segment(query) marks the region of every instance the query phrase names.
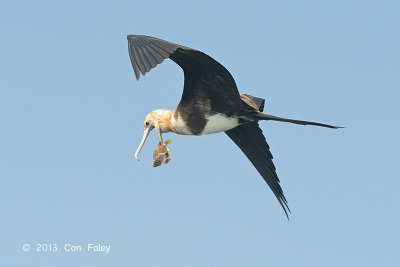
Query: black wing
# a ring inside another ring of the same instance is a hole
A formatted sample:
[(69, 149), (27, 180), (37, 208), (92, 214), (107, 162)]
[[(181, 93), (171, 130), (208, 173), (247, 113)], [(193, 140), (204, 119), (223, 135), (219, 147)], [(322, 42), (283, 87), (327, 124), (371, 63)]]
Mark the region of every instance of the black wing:
[(215, 60), (203, 52), (156, 38), (142, 35), (128, 35), (128, 49), (133, 68), (137, 79), (139, 79), (141, 73), (144, 75), (167, 58), (171, 59), (183, 69), (185, 77), (184, 89), (181, 101), (177, 109), (193, 108), (193, 104), (197, 104), (216, 112), (231, 112), (237, 110), (239, 111), (243, 104), (234, 80), (232, 76), (227, 69)]
[(139, 35), (127, 35), (128, 43), (128, 49), (131, 61), (137, 81), (140, 77), (140, 72), (144, 76), (148, 72), (166, 59), (172, 54), (179, 48), (190, 50), (190, 48), (184, 47), (177, 44), (172, 43), (152, 37)]
[(249, 159), (267, 183), (273, 192), (284, 210), (287, 217), (290, 210), (288, 206), (287, 201), (284, 195), (281, 187), (279, 183), (279, 179), (276, 173), (276, 169), (272, 161), (273, 157), (269, 149), (269, 146), (257, 122), (252, 122), (244, 124), (225, 132), (227, 134)]

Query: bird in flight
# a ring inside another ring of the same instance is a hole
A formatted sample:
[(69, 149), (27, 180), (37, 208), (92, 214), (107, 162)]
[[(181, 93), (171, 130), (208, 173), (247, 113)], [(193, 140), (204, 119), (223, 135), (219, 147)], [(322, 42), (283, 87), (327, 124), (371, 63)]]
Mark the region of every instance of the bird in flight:
[(200, 51), (153, 37), (141, 35), (128, 35), (128, 49), (135, 76), (139, 81), (140, 73), (144, 75), (166, 59), (171, 59), (183, 69), (184, 75), (184, 86), (182, 96), (176, 110), (158, 109), (153, 111), (146, 116), (144, 122), (144, 132), (143, 137), (135, 154), (136, 159), (152, 129), (156, 129), (159, 141), (163, 144), (162, 133), (171, 132), (183, 135), (202, 135), (220, 132), (225, 132), (249, 159), (271, 189), (282, 207), (287, 217), (290, 210), (286, 199), (283, 193), (272, 159), (273, 157), (258, 122), (262, 120), (269, 120), (293, 123), (303, 125), (313, 125), (336, 129), (341, 127), (320, 123), (283, 118), (263, 113), (265, 99), (239, 93), (235, 81), (230, 73), (225, 67), (208, 55)]

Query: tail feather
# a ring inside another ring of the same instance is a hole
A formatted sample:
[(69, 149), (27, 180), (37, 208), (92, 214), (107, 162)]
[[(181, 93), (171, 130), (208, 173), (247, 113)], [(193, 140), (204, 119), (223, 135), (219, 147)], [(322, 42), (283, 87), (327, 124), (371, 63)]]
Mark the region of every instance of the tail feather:
[[(263, 109), (264, 109), (265, 101), (264, 99), (245, 94), (241, 94), (241, 99), (247, 104), (257, 110), (255, 117), (258, 120), (270, 120), (286, 122), (303, 125), (311, 125), (324, 127), (336, 129), (341, 128), (345, 128), (343, 127), (320, 123), (307, 121), (289, 119), (275, 116), (262, 113)], [(254, 120), (254, 113), (251, 117), (250, 121)]]
[(341, 128), (345, 128), (340, 126), (335, 126), (327, 124), (320, 123), (307, 121), (297, 120), (284, 118), (266, 114), (262, 113), (257, 116), (259, 120), (272, 120), (277, 121), (288, 122), (296, 124), (305, 125), (311, 125), (324, 127), (336, 129)]
[(256, 97), (246, 94), (241, 94), (241, 99), (249, 105), (258, 110), (262, 112), (264, 110), (265, 100), (265, 99), (260, 98)]

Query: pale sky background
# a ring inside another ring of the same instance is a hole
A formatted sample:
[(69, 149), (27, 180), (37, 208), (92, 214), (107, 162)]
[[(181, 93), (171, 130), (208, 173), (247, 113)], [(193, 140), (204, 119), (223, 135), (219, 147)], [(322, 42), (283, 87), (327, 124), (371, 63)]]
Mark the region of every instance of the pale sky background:
[[(400, 5), (398, 1), (224, 1), (132, 1), (1, 1), (0, 6), (0, 209), (1, 215), (0, 244), (1, 266), (297, 266), (400, 266), (399, 160), (400, 40)], [(240, 92), (266, 98), (266, 112), (275, 115), (347, 126), (347, 129), (335, 130), (274, 122), (262, 122), (261, 126), (270, 145), (281, 184), (292, 211), (289, 222), (270, 189), (248, 160), (224, 133), (195, 137), (169, 134), (172, 162), (159, 168), (151, 167), (152, 153), (157, 141), (153, 132), (137, 161), (132, 158), (142, 136), (144, 115), (156, 108), (175, 108), (179, 101), (183, 86), (183, 71), (169, 59), (136, 82), (127, 51), (126, 34), (146, 34), (204, 51), (220, 62), (233, 74)], [(112, 246), (109, 254), (88, 252), (85, 247), (90, 243)], [(38, 243), (58, 244), (58, 252), (35, 252)], [(71, 253), (62, 250), (66, 243), (82, 246), (83, 251)], [(23, 252), (22, 244), (31, 244), (31, 251)]]

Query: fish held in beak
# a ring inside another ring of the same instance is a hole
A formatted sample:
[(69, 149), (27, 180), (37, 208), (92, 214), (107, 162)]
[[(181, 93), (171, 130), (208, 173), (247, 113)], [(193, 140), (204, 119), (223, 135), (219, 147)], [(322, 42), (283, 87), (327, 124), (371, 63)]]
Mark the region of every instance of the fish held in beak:
[(166, 140), (164, 143), (160, 142), (153, 153), (153, 161), (152, 166), (155, 167), (162, 165), (162, 163), (167, 164), (171, 159), (169, 153), (171, 150), (165, 146), (169, 145), (167, 144), (173, 143), (169, 140)]
[(148, 136), (152, 129), (156, 129), (159, 142), (159, 145), (163, 144), (162, 133), (165, 132), (171, 131), (171, 127), (168, 127), (168, 123), (170, 120), (171, 115), (172, 117), (172, 111), (161, 109), (158, 110), (155, 110), (150, 113), (145, 117), (144, 124), (144, 131), (142, 139), (136, 152), (135, 153), (135, 159), (138, 160), (138, 155), (140, 152)]

